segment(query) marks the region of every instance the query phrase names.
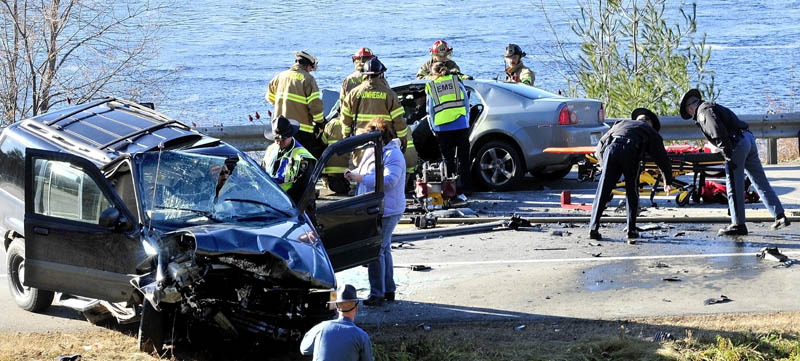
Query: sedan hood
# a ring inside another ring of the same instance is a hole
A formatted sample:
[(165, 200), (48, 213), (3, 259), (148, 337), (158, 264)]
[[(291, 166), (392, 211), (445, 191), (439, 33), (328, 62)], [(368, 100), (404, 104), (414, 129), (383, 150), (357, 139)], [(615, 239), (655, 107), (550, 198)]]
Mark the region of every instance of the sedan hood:
[(252, 262), (264, 265), (270, 265), (270, 276), (283, 278), (289, 275), (311, 283), (316, 287), (330, 288), (335, 286), (335, 277), (330, 261), (323, 245), (314, 229), (305, 222), (300, 222), (296, 219), (286, 219), (267, 224), (234, 226), (230, 224), (209, 225), (194, 227), (182, 230), (191, 234), (195, 238), (197, 255), (214, 257), (223, 256), (231, 256), (235, 258), (245, 258)]

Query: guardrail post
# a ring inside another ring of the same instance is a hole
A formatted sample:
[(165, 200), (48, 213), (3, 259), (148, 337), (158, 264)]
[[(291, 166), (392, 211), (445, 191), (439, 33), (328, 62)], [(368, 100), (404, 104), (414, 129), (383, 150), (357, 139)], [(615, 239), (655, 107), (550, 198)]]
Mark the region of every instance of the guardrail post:
[(767, 139), (767, 164), (773, 165), (778, 163), (777, 148), (778, 150), (777, 143), (777, 139), (775, 138), (771, 138)]

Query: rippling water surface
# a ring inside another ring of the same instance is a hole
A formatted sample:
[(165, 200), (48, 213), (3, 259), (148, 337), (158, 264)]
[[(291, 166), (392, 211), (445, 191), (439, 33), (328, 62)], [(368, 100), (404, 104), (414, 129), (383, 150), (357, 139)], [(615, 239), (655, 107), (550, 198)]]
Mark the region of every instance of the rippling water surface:
[[(179, 77), (168, 89), (169, 99), (158, 106), (161, 110), (183, 121), (194, 121), (199, 125), (244, 123), (248, 113), (265, 112), (269, 107), (263, 96), (269, 79), (293, 63), (292, 50), (305, 49), (320, 59), (320, 69), (314, 73), (320, 88), (337, 90), (343, 78), (353, 70), (349, 55), (362, 46), (370, 47), (388, 67), (387, 77), (390, 83), (411, 79), (419, 66), (428, 58), (428, 48), (433, 41), (444, 38), (455, 48), (454, 57), (464, 72), (479, 78), (493, 78), (503, 70), (502, 54), (507, 43), (518, 43), (528, 54), (525, 61), (536, 73), (536, 86), (553, 91), (567, 87), (560, 72), (563, 65), (551, 56), (553, 39), (542, 9), (543, 4), (551, 20), (563, 39), (570, 40), (569, 49), (578, 49), (564, 13), (554, 0), (523, 2), (510, 0), (480, 1), (474, 0), (452, 1), (445, 4), (415, 0), (385, 2), (341, 1), (288, 2), (231, 0), (227, 1), (194, 0), (176, 2), (175, 7), (163, 16), (170, 23), (166, 38), (160, 42), (162, 67), (181, 69)], [(800, 72), (796, 69), (800, 61), (800, 1), (783, 0), (739, 1), (707, 0), (698, 7), (698, 32), (706, 32), (713, 51), (710, 65), (716, 72), (716, 85), (722, 92), (718, 101), (741, 113), (762, 113), (771, 105), (790, 109), (799, 107), (800, 97), (791, 93), (800, 90)], [(668, 8), (666, 17), (678, 19), (677, 1)], [(579, 14), (576, 7), (564, 9), (573, 14)]]

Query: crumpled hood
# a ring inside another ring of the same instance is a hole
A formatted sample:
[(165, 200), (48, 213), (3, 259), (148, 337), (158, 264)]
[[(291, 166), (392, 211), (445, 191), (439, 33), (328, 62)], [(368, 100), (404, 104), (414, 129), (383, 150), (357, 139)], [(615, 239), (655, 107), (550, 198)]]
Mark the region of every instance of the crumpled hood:
[[(276, 265), (280, 269), (285, 269), (291, 274), (305, 281), (311, 282), (316, 287), (322, 287), (326, 288), (335, 286), (335, 276), (330, 261), (323, 245), (316, 231), (305, 222), (301, 222), (296, 219), (287, 219), (257, 226), (224, 224), (199, 226), (181, 230), (190, 233), (195, 237), (197, 247), (196, 254), (205, 256), (240, 255), (254, 256), (261, 255), (270, 255), (272, 259), (283, 261), (283, 265)], [(265, 263), (271, 259), (265, 258)]]

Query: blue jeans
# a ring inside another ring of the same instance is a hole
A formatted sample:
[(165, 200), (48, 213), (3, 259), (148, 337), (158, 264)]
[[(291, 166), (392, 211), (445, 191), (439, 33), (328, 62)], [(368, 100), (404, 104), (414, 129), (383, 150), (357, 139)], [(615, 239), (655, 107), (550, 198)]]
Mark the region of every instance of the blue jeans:
[(396, 288), (393, 278), (393, 262), (391, 252), (391, 245), (392, 233), (401, 218), (402, 214), (382, 217), (382, 238), (381, 249), (378, 256), (378, 260), (369, 264), (368, 269), (368, 276), (370, 284), (370, 296), (384, 297), (384, 292), (395, 292)]
[(758, 155), (758, 151), (755, 139), (751, 132), (744, 131), (743, 136), (734, 147), (731, 158), (736, 167), (732, 172), (730, 168), (726, 163), (726, 182), (728, 198), (728, 203), (731, 215), (731, 223), (735, 225), (745, 225), (744, 176), (746, 172), (766, 208), (774, 218), (785, 213), (784, 210), (776, 194), (770, 185), (764, 171)]

